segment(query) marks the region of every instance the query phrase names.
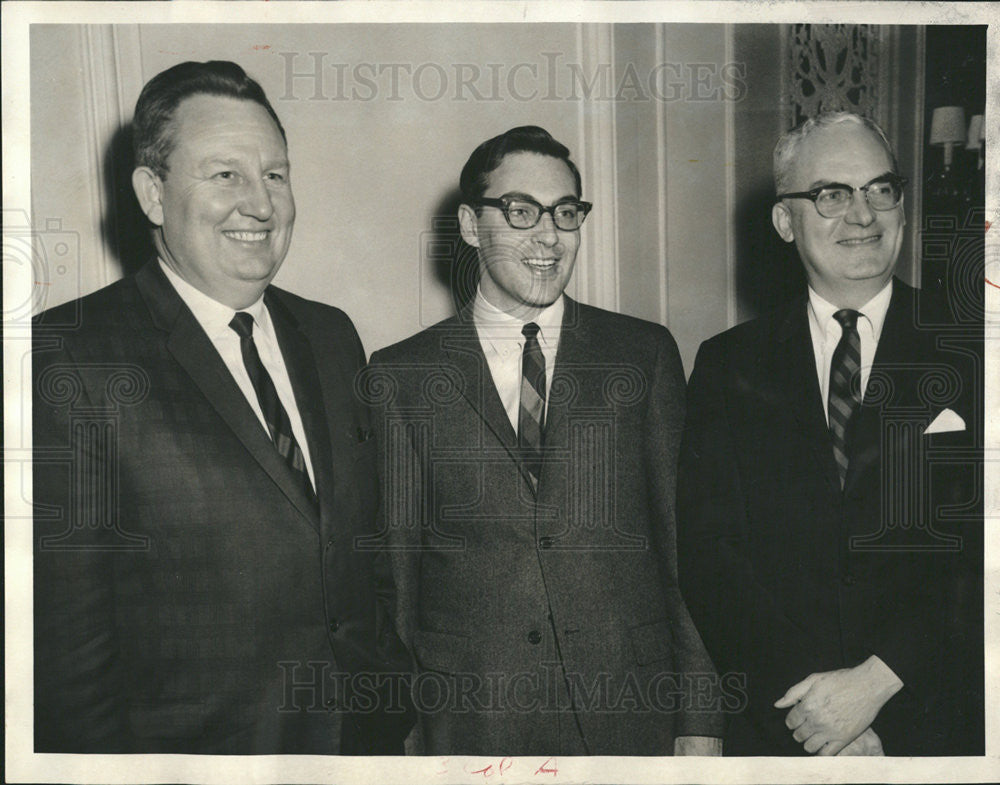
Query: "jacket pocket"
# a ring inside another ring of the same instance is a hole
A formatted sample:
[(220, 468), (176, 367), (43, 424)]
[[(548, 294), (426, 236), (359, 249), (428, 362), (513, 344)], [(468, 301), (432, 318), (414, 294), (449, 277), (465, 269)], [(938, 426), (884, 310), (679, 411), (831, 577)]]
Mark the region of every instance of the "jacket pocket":
[(638, 665), (644, 665), (663, 660), (671, 659), (673, 654), (673, 645), (671, 628), (668, 620), (662, 619), (657, 621), (633, 627), (628, 631), (635, 659)]
[(447, 673), (455, 673), (472, 670), (473, 648), (471, 640), (468, 636), (422, 630), (417, 630), (413, 637), (414, 656), (422, 669)]

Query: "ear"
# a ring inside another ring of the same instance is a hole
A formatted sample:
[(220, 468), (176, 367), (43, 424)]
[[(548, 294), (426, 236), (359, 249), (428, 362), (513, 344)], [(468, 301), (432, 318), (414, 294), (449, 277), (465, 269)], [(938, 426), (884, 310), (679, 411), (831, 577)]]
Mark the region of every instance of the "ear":
[(902, 226), (905, 227), (906, 225), (905, 208), (904, 197), (901, 193), (898, 206), (901, 211)]
[(772, 209), (772, 222), (774, 227), (778, 233), (785, 242), (794, 242), (794, 236), (791, 213), (788, 207), (784, 204), (780, 202), (774, 205)]
[(132, 185), (141, 209), (154, 225), (163, 226), (163, 214), (162, 197), (163, 183), (160, 177), (153, 172), (149, 167), (141, 166), (134, 170), (132, 176)]
[(478, 229), (478, 218), (473, 208), (466, 204), (460, 204), (458, 210), (458, 216), (462, 238), (471, 246), (479, 248)]

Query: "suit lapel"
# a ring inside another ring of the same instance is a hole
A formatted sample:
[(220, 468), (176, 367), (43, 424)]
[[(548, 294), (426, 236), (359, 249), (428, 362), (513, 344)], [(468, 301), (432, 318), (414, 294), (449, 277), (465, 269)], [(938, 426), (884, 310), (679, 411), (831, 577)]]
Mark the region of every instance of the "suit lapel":
[[(810, 443), (819, 468), (829, 482), (839, 491), (840, 480), (832, 449), (832, 443), (823, 409), (822, 397), (816, 371), (816, 361), (809, 328), (806, 299), (802, 297), (797, 299), (778, 322), (775, 337), (775, 364), (771, 369), (770, 374), (777, 384), (776, 395), (784, 401), (784, 405), (797, 421)], [(775, 438), (781, 438), (780, 434), (775, 434)]]
[[(881, 437), (882, 410), (887, 401), (882, 400), (881, 390), (891, 390), (894, 395), (908, 396), (905, 374), (899, 373), (903, 369), (911, 369), (912, 358), (920, 352), (915, 348), (917, 336), (912, 324), (912, 304), (913, 290), (894, 279), (892, 295), (878, 343), (863, 402), (858, 412), (850, 434), (850, 463), (845, 481), (844, 493), (849, 493), (867, 472), (879, 469)], [(900, 405), (897, 399), (892, 405), (896, 407)]]
[(530, 474), (520, 459), (516, 433), (503, 406), (472, 319), (471, 306), (469, 306), (449, 325), (441, 340), (445, 356), (449, 362), (455, 366), (462, 378), (462, 394), (468, 404), (480, 418), (489, 432), (498, 440), (518, 467), (526, 482), (531, 485)]
[[(323, 399), (322, 389), (310, 340), (300, 328), (296, 319), (281, 300), (277, 293), (270, 289), (265, 294), (265, 303), (268, 307), (291, 384), (307, 440), (318, 499), (321, 507), (330, 505), (334, 487), (328, 421)], [(298, 482), (294, 480), (293, 485), (303, 503), (309, 504)], [(345, 384), (345, 389), (351, 389), (351, 383), (349, 379)]]
[(509, 450), (516, 450), (516, 435), (500, 399), (469, 310), (458, 317), (443, 334), (441, 339), (443, 352), (448, 361), (457, 369), (462, 381), (461, 394), (495, 437)]
[[(596, 333), (592, 319), (586, 318), (585, 313), (573, 299), (564, 295), (565, 305), (554, 367), (546, 371), (553, 374), (548, 399), (543, 439), (543, 446), (550, 458), (569, 447), (569, 436), (564, 432), (569, 414), (574, 406), (581, 406), (580, 395), (587, 399), (583, 406), (596, 405), (591, 402), (592, 388), (581, 389), (581, 385), (589, 385), (602, 361), (600, 335)], [(539, 486), (539, 499), (561, 491), (545, 481), (547, 472), (544, 461)], [(609, 365), (615, 363), (615, 358), (606, 358)], [(612, 354), (618, 351), (610, 346)], [(603, 405), (603, 395), (600, 402), (597, 406)]]
[(297, 481), (276, 449), (212, 343), (190, 310), (163, 275), (155, 259), (136, 275), (136, 281), (157, 326), (167, 332), (166, 347), (250, 454), (314, 527), (318, 528), (317, 514)]
[(545, 427), (545, 434), (555, 434), (564, 420), (573, 401), (572, 392), (576, 390), (580, 380), (573, 375), (572, 370), (594, 360), (592, 355), (595, 344), (590, 338), (589, 325), (585, 320), (581, 320), (580, 309), (575, 301), (564, 295), (565, 305), (549, 398)]

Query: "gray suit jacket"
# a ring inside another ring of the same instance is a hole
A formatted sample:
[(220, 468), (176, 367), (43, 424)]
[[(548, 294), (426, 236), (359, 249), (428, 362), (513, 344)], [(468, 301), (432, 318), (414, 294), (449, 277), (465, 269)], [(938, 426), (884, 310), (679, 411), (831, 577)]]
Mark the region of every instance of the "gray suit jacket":
[[(371, 546), (390, 548), (400, 599), (397, 624), (415, 654), (419, 672), (416, 693), (426, 752), (438, 754), (553, 754), (561, 734), (579, 732), (590, 755), (671, 754), (675, 735), (721, 735), (719, 714), (704, 710), (714, 672), (678, 590), (675, 557), (674, 500), (676, 462), (684, 415), (684, 378), (675, 342), (661, 326), (567, 300), (545, 428), (545, 460), (536, 501), (518, 456), (516, 436), (501, 403), (468, 311), (375, 354), (361, 386), (375, 404), (383, 477), (383, 529)], [(552, 711), (570, 698), (574, 711)]]

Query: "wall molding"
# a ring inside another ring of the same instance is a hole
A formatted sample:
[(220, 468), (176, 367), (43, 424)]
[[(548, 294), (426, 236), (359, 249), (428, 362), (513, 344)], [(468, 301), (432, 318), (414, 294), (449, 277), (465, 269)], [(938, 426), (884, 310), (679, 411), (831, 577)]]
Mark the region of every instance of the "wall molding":
[[(658, 212), (657, 217), (657, 234), (658, 264), (659, 324), (669, 325), (670, 308), (669, 303), (669, 260), (667, 254), (668, 221), (667, 154), (667, 102), (660, 101), (656, 114), (656, 159)], [(654, 50), (656, 64), (667, 62), (666, 25), (659, 22), (656, 26)]]
[[(735, 117), (735, 101), (726, 101), (724, 122), (725, 144), (725, 187), (726, 219), (726, 323), (728, 328), (736, 325), (738, 316), (736, 243), (737, 203), (735, 172), (736, 150)], [(725, 63), (736, 63), (733, 24), (725, 24), (724, 31)]]
[[(598, 100), (583, 99), (578, 102), (579, 135), (578, 140), (579, 159), (583, 173), (586, 198), (597, 206), (584, 225), (584, 242), (577, 262), (576, 277), (578, 296), (591, 305), (615, 311), (620, 310), (618, 220), (619, 213), (615, 100), (600, 100), (600, 88), (595, 93)], [(577, 29), (577, 56), (584, 73), (595, 73), (601, 65), (610, 65), (611, 85), (615, 84), (613, 26), (609, 24), (578, 24)]]
[[(121, 112), (117, 83), (118, 72), (114, 55), (114, 31), (111, 25), (88, 25), (82, 29), (82, 88), (86, 97), (85, 142), (91, 170), (95, 176), (89, 178), (90, 201), (95, 227), (101, 226), (104, 216), (112, 215), (115, 199), (107, 187), (104, 162), (105, 153), (104, 142), (111, 138), (120, 123)], [(91, 263), (95, 269), (99, 287), (112, 283), (112, 271), (118, 270), (118, 265), (106, 243), (95, 240), (94, 250), (97, 255)]]
[[(88, 180), (93, 227), (101, 226), (121, 214), (118, 202), (119, 196), (110, 184), (127, 177), (129, 173), (116, 172), (109, 178), (106, 171), (107, 144), (131, 119), (135, 101), (142, 86), (141, 49), (138, 25), (88, 25), (81, 29), (81, 76), (83, 93), (86, 97), (85, 145), (93, 176)], [(103, 232), (103, 241), (95, 234), (92, 264), (97, 286), (106, 286), (121, 275), (119, 249), (113, 247), (117, 233)], [(113, 159), (109, 164), (114, 168), (119, 163)]]
[[(926, 27), (918, 26), (915, 31), (915, 60), (912, 64), (913, 76), (908, 81), (914, 91), (911, 117), (907, 119), (914, 131), (913, 136), (911, 181), (914, 185), (908, 195), (913, 225), (909, 239), (911, 246), (911, 282), (918, 287), (921, 281), (922, 246), (921, 227), (923, 211), (923, 185), (924, 181), (923, 150), (925, 136), (924, 125), (926, 94), (926, 65), (925, 61), (926, 43)], [(901, 60), (900, 33), (898, 28), (893, 28), (892, 73), (893, 98), (892, 103), (897, 119), (900, 113), (900, 99), (904, 67)]]

